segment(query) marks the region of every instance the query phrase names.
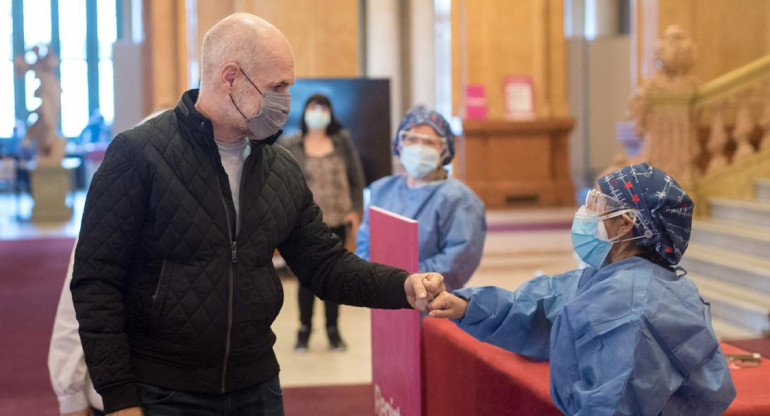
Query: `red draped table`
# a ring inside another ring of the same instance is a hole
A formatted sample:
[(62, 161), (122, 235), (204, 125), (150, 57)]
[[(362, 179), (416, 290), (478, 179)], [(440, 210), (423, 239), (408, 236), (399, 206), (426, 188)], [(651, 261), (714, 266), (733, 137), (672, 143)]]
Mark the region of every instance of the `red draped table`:
[[(551, 401), (549, 382), (549, 364), (545, 362), (533, 362), (521, 356), (475, 340), (450, 321), (425, 318), (422, 327), (425, 410), (425, 416), (470, 415), (556, 415), (561, 414)], [(738, 395), (725, 414), (726, 416), (770, 415), (770, 360), (764, 359), (759, 367), (736, 369), (731, 371)], [(739, 353), (744, 351), (724, 343), (722, 347), (725, 353)]]

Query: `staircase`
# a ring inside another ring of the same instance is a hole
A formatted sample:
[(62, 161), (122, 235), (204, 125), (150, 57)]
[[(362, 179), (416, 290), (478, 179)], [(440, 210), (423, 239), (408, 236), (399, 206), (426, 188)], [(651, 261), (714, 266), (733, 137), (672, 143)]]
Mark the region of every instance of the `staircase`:
[(690, 245), (681, 263), (698, 287), (702, 297), (711, 303), (714, 329), (718, 336), (723, 339), (755, 338), (770, 332), (770, 178), (754, 179), (756, 197), (753, 201), (712, 197), (707, 200), (710, 216), (694, 221)]

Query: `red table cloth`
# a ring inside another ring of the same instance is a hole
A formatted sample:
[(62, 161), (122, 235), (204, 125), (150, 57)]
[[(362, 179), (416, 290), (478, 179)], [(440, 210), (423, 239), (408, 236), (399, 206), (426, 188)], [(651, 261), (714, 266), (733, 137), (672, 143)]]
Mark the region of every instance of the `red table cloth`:
[[(422, 324), (423, 382), (425, 416), (472, 415), (556, 415), (561, 414), (551, 401), (549, 381), (549, 364), (545, 362), (533, 362), (521, 356), (476, 340), (461, 330), (451, 321), (425, 317)], [(743, 368), (730, 370), (738, 395), (724, 415), (735, 416), (750, 416), (770, 415), (770, 360), (764, 359), (758, 368)], [(741, 353), (745, 351), (728, 344), (721, 344), (725, 353)]]

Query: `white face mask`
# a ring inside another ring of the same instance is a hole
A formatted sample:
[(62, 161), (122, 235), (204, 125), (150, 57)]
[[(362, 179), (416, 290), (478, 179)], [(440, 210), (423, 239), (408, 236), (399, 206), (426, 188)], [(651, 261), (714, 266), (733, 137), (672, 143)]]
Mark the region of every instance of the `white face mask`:
[(307, 110), (304, 116), (305, 123), (309, 129), (313, 130), (326, 129), (331, 121), (331, 113), (327, 111), (319, 110)]
[(420, 145), (413, 145), (409, 146), (404, 146), (400, 152), (400, 160), (402, 165), (409, 175), (417, 179), (421, 179), (437, 169), (439, 161), (440, 155), (439, 151), (432, 147)]

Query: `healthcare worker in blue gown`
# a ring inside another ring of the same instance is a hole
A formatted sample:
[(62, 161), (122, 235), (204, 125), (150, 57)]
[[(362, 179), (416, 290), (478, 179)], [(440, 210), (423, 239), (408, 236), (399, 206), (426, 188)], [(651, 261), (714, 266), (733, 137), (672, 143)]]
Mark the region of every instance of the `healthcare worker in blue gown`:
[(687, 248), (692, 220), (693, 203), (674, 179), (658, 169), (641, 164), (624, 167), (599, 179), (598, 188), (590, 192), (584, 205), (576, 213), (572, 228), (572, 246), (589, 267), (559, 275), (535, 277), (513, 292), (493, 287), (470, 288), (444, 293), (431, 303), (430, 316), (452, 318), (464, 330), (478, 339), (536, 359), (550, 359), (551, 400), (567, 415), (718, 415), (725, 411), (736, 395), (726, 361), (711, 327), (710, 305), (702, 300), (695, 285), (677, 265)]
[(369, 261), (369, 227), (368, 206), (376, 206), (418, 221), (419, 235), (419, 270), (423, 272), (437, 272), (443, 274), (445, 285), (451, 290), (461, 288), (469, 279), (480, 263), (486, 232), (485, 210), (482, 202), (467, 186), (455, 179), (448, 178), (444, 166), (450, 163), (455, 153), (454, 136), (447, 121), (439, 114), (424, 107), (415, 107), (406, 114), (400, 123), (393, 146), (393, 153), (398, 156), (406, 174), (383, 177), (370, 185), (370, 198), (364, 209), (364, 217), (357, 234), (356, 254)]

